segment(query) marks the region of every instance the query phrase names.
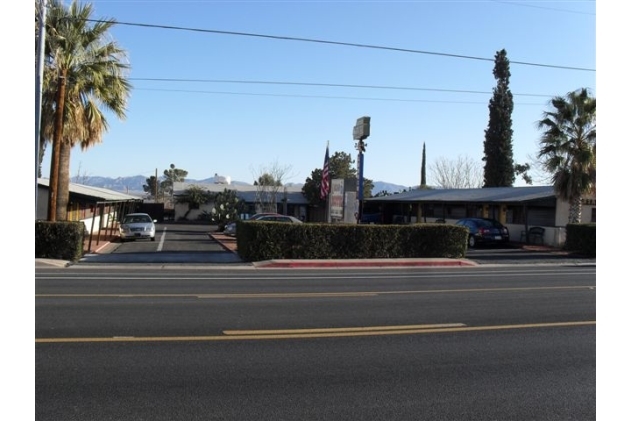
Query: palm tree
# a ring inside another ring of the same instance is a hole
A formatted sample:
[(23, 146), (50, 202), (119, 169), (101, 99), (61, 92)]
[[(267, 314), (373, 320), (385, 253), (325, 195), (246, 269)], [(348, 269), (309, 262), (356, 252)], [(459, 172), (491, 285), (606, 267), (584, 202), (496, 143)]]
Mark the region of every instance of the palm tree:
[(596, 185), (596, 99), (590, 95), (587, 89), (583, 88), (569, 93), (564, 97), (556, 97), (551, 100), (553, 110), (544, 112), (543, 119), (538, 122), (539, 129), (545, 130), (540, 140), (539, 158), (543, 158), (543, 167), (550, 173), (556, 195), (570, 204), (568, 223), (577, 223), (581, 222), (582, 202), (582, 196), (588, 193), (595, 193)]
[(48, 220), (66, 220), (70, 174), (70, 154), (73, 147), (78, 144), (84, 150), (102, 141), (102, 137), (109, 127), (102, 109), (111, 112), (121, 119), (125, 119), (125, 111), (131, 87), (126, 77), (128, 67), (125, 51), (109, 38), (108, 31), (116, 22), (112, 20), (102, 20), (90, 25), (92, 10), (91, 4), (81, 5), (74, 0), (67, 8), (58, 0), (51, 0), (46, 22), (46, 61), (43, 95), (43, 112), (53, 110), (54, 115), (42, 116), (42, 130), (44, 138), (52, 143)]

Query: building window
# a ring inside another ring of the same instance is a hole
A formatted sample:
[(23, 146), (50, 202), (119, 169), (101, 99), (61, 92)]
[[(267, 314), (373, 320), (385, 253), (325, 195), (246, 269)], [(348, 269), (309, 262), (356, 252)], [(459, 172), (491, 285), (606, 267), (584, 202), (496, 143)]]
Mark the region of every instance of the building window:
[(594, 206), (591, 211), (591, 221), (592, 223), (596, 223), (596, 209)]

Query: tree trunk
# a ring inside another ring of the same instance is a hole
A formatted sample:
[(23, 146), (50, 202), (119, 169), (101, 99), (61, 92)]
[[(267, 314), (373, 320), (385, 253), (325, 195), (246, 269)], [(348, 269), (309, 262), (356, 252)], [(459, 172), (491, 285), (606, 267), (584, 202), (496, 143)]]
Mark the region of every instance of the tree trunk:
[(63, 139), (60, 145), (60, 154), (58, 174), (56, 219), (59, 221), (64, 221), (68, 220), (69, 185), (70, 179), (70, 156), (72, 148), (69, 141), (65, 139)]
[(42, 165), (46, 147), (46, 143), (43, 132), (40, 135), (40, 139), (38, 155), (39, 160), (38, 165), (38, 178), (42, 178)]
[(580, 196), (570, 200), (569, 214), (569, 218), (568, 223), (580, 223), (582, 214), (582, 199)]
[(63, 132), (66, 82), (66, 71), (59, 75), (58, 82), (58, 86), (56, 102), (54, 130), (52, 145), (52, 152), (49, 185), (48, 216), (48, 220), (53, 222), (56, 221), (57, 211), (58, 181), (59, 171), (60, 149)]

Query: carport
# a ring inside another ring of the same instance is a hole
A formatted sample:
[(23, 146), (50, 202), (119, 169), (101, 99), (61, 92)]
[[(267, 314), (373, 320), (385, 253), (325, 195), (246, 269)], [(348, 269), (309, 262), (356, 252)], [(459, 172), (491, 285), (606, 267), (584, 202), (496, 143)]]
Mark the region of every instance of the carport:
[[(94, 242), (97, 246), (102, 239), (108, 240), (115, 235), (118, 228), (118, 221), (121, 215), (140, 209), (143, 204), (143, 199), (120, 192), (107, 189), (73, 183), (69, 183), (69, 200), (66, 221), (82, 221), (86, 227), (85, 251), (90, 252)], [(39, 178), (38, 183), (37, 218), (43, 221), (47, 216), (49, 187), (49, 179)]]
[(382, 222), (388, 224), (398, 223), (435, 222), (453, 223), (459, 219), (467, 217), (481, 217), (494, 218), (507, 225), (513, 225), (511, 232), (511, 241), (520, 240), (522, 230), (526, 232), (526, 243), (530, 240), (528, 236), (529, 228), (534, 226), (555, 227), (557, 219), (557, 199), (552, 186), (529, 186), (527, 187), (508, 187), (465, 189), (419, 189), (386, 196), (371, 198), (365, 201), (364, 214), (379, 214)]

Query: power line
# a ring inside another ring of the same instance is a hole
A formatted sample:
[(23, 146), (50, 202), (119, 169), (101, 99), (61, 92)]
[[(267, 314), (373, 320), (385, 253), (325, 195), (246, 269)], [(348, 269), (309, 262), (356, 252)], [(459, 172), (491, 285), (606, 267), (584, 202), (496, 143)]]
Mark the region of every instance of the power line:
[[(281, 97), (290, 98), (309, 98), (332, 99), (354, 100), (373, 101), (409, 102), (424, 103), (459, 104), (487, 104), (487, 102), (477, 101), (455, 101), (435, 100), (413, 99), (387, 98), (340, 96), (313, 95), (291, 94), (256, 93), (225, 91), (208, 91), (198, 90), (146, 88), (134, 88), (135, 90), (146, 91), (171, 92), (210, 94), (230, 95), (253, 96)], [(541, 103), (523, 103), (515, 105), (532, 105), (541, 106)]]
[[(113, 21), (117, 25), (131, 26), (187, 31), (195, 32), (253, 37), (280, 40), (305, 42), (354, 47), (412, 53), (465, 59), (483, 61), (494, 62), (495, 58), (488, 58), (455, 54), (435, 52), (420, 50), (355, 43), (305, 38), (264, 34), (206, 29), (150, 24)], [(510, 61), (511, 64), (559, 69), (570, 70), (595, 72), (595, 69), (576, 67), (544, 64), (518, 61)], [(95, 22), (105, 22), (101, 20), (86, 19), (86, 21)]]
[(588, 15), (595, 16), (596, 14), (591, 12), (587, 12), (571, 10), (567, 9), (553, 8), (530, 4), (526, 4), (519, 2), (509, 1), (493, 0), (489, 0), (497, 3), (525, 7), (535, 8), (544, 10), (548, 10), (560, 12)]
[[(331, 83), (299, 82), (275, 81), (243, 80), (207, 79), (154, 78), (129, 78), (130, 80), (145, 81), (168, 82), (197, 83), (217, 83), (240, 84), (286, 85), (293, 86), (335, 87), (370, 89), (395, 90), (422, 91), (439, 92), (477, 94), (482, 94), (486, 95), (493, 94), (489, 91), (462, 90), (448, 89), (392, 86), (374, 85), (341, 84)], [(541, 97), (550, 98), (556, 95), (532, 94), (527, 94), (513, 93), (513, 96)]]

